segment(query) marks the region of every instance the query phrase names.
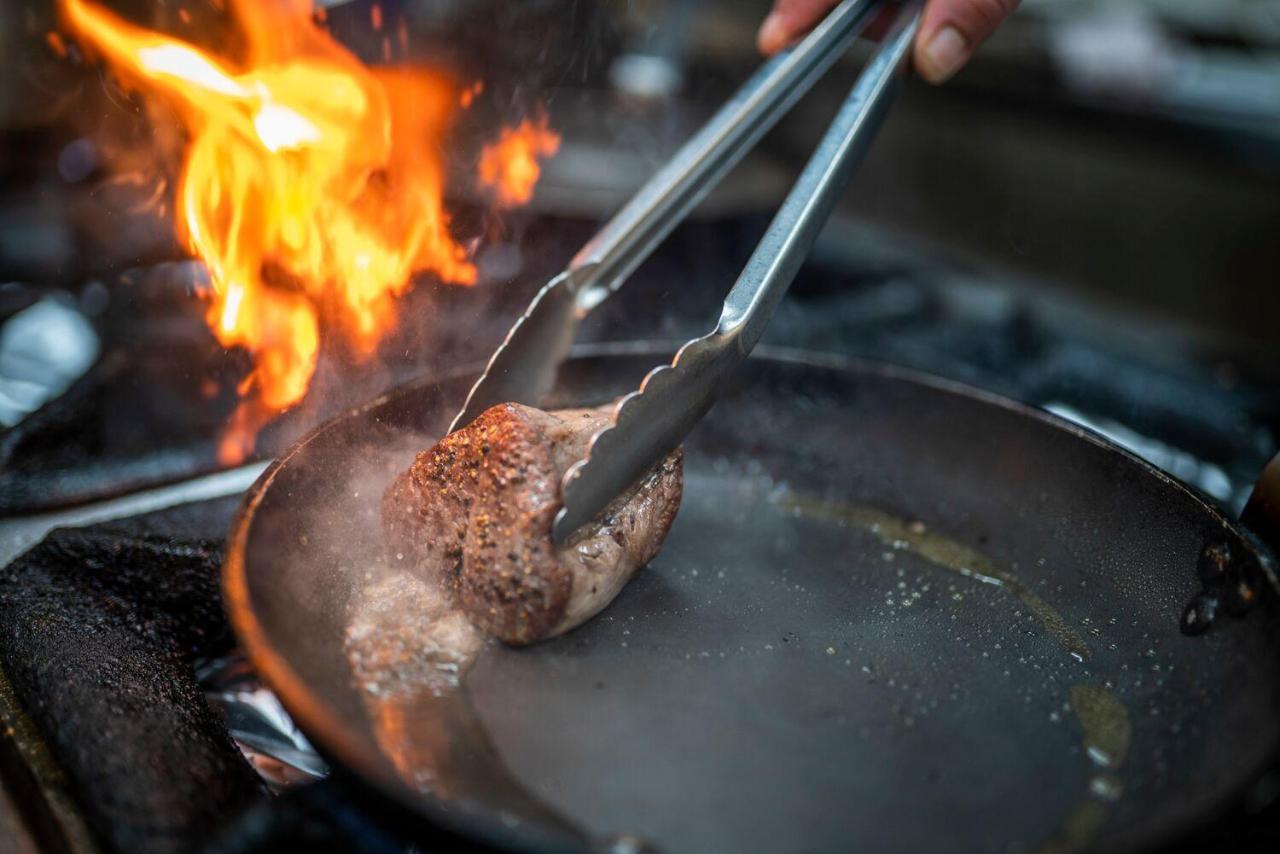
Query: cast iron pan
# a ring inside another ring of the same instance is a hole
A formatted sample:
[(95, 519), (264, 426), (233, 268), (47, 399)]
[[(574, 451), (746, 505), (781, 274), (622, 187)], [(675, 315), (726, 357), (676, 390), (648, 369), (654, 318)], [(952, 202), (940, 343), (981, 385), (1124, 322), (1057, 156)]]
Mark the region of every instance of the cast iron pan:
[[(1280, 639), (1265, 557), (1243, 531), (1177, 482), (1086, 431), (1040, 412), (955, 384), (884, 366), (776, 351), (751, 358), (729, 393), (687, 441), (685, 500), (662, 554), (597, 618), (565, 637), (526, 649), (486, 646), (455, 690), (440, 690), (434, 662), (416, 659), (413, 584), (379, 542), (379, 498), (387, 481), (436, 440), (472, 381), (470, 375), (412, 384), (326, 425), (283, 455), (250, 490), (232, 534), (224, 581), (231, 618), (252, 661), (308, 735), (328, 756), (434, 824), (501, 848), (560, 849), (648, 843), (669, 851), (966, 850), (1133, 850), (1168, 842), (1233, 801), (1275, 755), (1280, 737)], [(565, 365), (553, 405), (598, 404), (630, 390), (670, 352), (645, 345), (577, 355)], [(1206, 547), (1261, 584), (1257, 607), (1194, 638), (1179, 631), (1183, 607), (1200, 589), (1196, 568)], [(399, 657), (387, 677), (354, 674), (346, 634), (353, 621), (384, 626)]]

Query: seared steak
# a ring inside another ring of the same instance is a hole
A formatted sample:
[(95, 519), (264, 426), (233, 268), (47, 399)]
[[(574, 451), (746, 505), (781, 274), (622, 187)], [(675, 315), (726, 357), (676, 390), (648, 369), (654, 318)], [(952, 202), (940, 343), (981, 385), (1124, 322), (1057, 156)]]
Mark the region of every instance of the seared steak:
[(546, 412), (517, 404), (501, 404), (417, 456), (413, 465), (390, 484), (383, 498), (383, 522), (392, 550), (426, 576), (439, 580), (476, 627), (511, 644), (527, 644), (568, 631), (602, 610), (619, 592), (634, 572), (655, 557), (678, 510), (683, 485), (682, 450), (674, 451), (560, 548), (551, 539), (552, 522), (561, 505), (560, 484), (567, 469), (584, 454), (588, 441), (609, 420), (611, 407)]

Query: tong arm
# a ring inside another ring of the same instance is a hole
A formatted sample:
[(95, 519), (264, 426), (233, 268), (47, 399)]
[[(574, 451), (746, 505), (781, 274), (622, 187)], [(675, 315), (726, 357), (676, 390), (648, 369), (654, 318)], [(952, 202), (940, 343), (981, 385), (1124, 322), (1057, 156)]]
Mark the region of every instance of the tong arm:
[(883, 0), (844, 0), (800, 43), (763, 64), (712, 117), (573, 258), (567, 268), (540, 290), (496, 350), (449, 429), (452, 433), (491, 406), (508, 401), (537, 405), (552, 385), (557, 370), (572, 342), (578, 321), (615, 290), (757, 142), (836, 61), (879, 8)]
[(568, 470), (562, 486), (563, 506), (554, 523), (553, 536), (562, 544), (577, 528), (594, 518), (606, 505), (679, 444), (716, 401), (727, 378), (755, 346), (878, 129), (906, 64), (920, 18), (920, 2), (911, 2), (900, 13), (893, 29), (865, 68), (726, 299), (717, 327), (710, 334), (684, 344), (671, 365), (657, 368), (646, 377), (639, 390), (619, 401), (612, 424), (592, 438), (586, 457)]
[(880, 4), (880, 0), (844, 0), (799, 44), (765, 62), (727, 101), (572, 259), (567, 271), (586, 273), (575, 277), (579, 310), (584, 314), (616, 290), (653, 250), (758, 142), (843, 53)]

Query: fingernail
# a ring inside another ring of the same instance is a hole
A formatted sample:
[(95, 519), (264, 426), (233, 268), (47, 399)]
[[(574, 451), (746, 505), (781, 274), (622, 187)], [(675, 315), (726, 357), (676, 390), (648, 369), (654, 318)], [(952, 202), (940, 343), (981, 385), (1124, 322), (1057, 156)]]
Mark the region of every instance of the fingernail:
[(757, 46), (762, 53), (772, 54), (782, 47), (785, 41), (784, 22), (782, 16), (774, 12), (768, 15), (759, 29), (757, 39)]
[(920, 73), (931, 83), (942, 83), (956, 73), (968, 58), (969, 50), (966, 38), (954, 27), (948, 25), (938, 30), (926, 44), (922, 52)]

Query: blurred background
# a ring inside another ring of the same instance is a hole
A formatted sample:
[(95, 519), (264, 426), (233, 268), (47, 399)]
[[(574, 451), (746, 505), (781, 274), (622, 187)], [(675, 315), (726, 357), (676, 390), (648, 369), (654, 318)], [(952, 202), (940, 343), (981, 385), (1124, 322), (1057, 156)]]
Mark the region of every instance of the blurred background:
[[(1280, 422), (1280, 287), (1280, 1), (1269, 0), (1024, 0), (1023, 6), (959, 77), (941, 89), (910, 83), (775, 323), (767, 343), (883, 359), (962, 379), (1050, 409), (1106, 433), (1234, 510), (1273, 451)], [(166, 195), (172, 164), (159, 161), (150, 139), (174, 132), (60, 42), (51, 1), (5, 0), (0, 19), (0, 272), (0, 513), (13, 515), (84, 502), (216, 469), (213, 443), (235, 404), (244, 355), (221, 350), (206, 327), (197, 290), (203, 274), (175, 241)], [(449, 182), (454, 232), (474, 249), (481, 280), (471, 289), (418, 280), (377, 360), (354, 366), (326, 350), (309, 396), (262, 433), (258, 454), (270, 457), (315, 422), (410, 376), (466, 365), (486, 356), (532, 293), (759, 63), (753, 38), (767, 0), (356, 0), (327, 3), (327, 26), (370, 65), (386, 61), (373, 15), (403, 23), (409, 40), (395, 61), (426, 62), (485, 89), (457, 127), (447, 153), (453, 174), (470, 174), (486, 134), (545, 107), (563, 139), (529, 207), (497, 216), (459, 180)], [(583, 331), (587, 339), (683, 338), (703, 330), (867, 54), (853, 51)], [(215, 47), (228, 39), (222, 4), (205, 0), (117, 0), (107, 4), (136, 21)]]

